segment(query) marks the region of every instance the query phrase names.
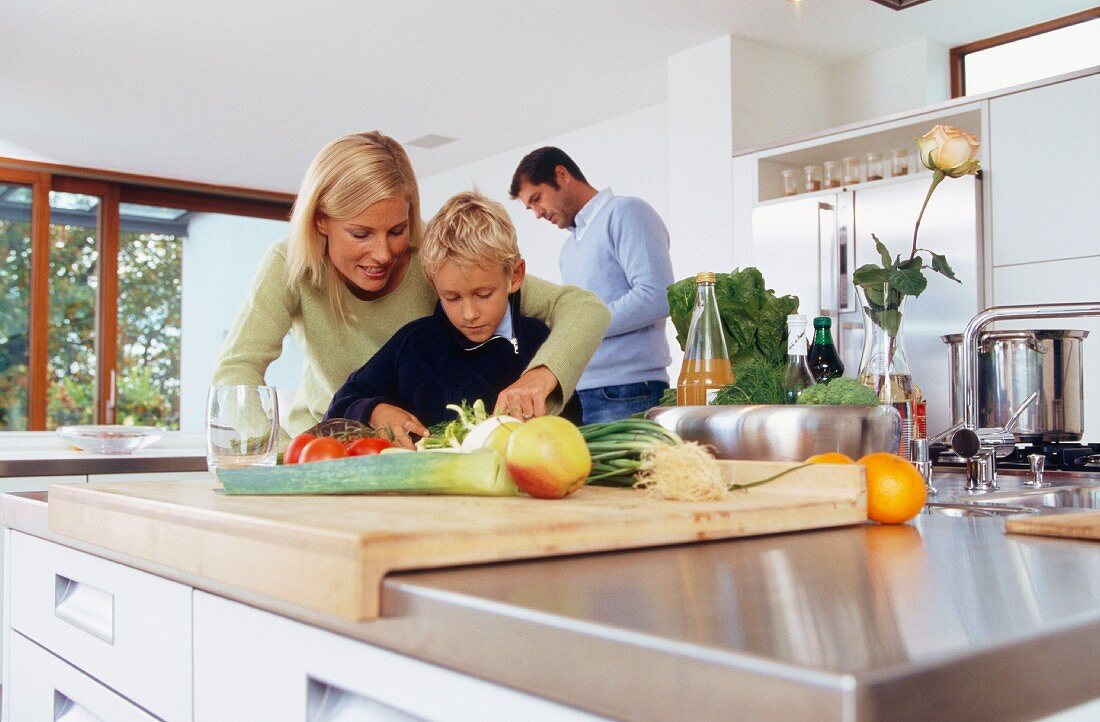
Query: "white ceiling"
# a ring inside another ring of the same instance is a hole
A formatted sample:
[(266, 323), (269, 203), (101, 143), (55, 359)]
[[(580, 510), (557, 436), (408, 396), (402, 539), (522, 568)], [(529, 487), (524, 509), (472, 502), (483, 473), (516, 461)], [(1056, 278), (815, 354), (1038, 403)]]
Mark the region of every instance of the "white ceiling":
[(404, 142), (432, 132), (460, 140), (433, 150), (409, 149), (418, 173), (424, 176), (665, 101), (667, 56), (729, 33), (833, 63), (923, 38), (950, 47), (1086, 9), (1094, 0), (934, 0), (897, 13), (869, 0), (567, 0), (82, 0), (0, 0), (0, 154), (214, 183), (294, 192), (310, 159), (325, 142), (347, 132), (378, 128)]

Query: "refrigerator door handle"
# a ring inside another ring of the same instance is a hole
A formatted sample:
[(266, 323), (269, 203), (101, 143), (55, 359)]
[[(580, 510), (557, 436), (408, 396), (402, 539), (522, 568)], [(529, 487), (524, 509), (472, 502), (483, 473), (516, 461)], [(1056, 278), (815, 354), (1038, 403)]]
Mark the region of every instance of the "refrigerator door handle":
[(852, 192), (841, 192), (837, 200), (835, 246), (835, 279), (837, 298), (837, 314), (858, 311), (855, 301), (855, 294), (851, 279), (851, 275), (855, 260), (854, 227), (854, 198)]
[(836, 316), (839, 298), (836, 293), (836, 278), (833, 271), (836, 257), (836, 238), (837, 230), (835, 206), (819, 201), (817, 207), (818, 237), (818, 308), (823, 315)]

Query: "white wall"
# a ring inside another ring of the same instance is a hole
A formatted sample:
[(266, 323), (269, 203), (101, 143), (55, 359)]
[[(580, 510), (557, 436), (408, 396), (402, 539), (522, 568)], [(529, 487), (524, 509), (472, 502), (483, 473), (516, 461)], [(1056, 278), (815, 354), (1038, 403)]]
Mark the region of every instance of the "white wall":
[(832, 126), (830, 76), (829, 68), (821, 62), (740, 38), (734, 38), (731, 47), (731, 69), (733, 148), (746, 148), (827, 128)]
[(950, 74), (949, 51), (942, 46), (921, 40), (863, 56), (852, 61), (833, 66), (830, 71), (832, 94), (832, 127), (888, 115), (950, 100)]
[[(204, 431), (206, 396), (221, 345), (249, 289), (262, 255), (270, 245), (287, 235), (289, 224), (285, 222), (217, 214), (197, 214), (189, 225), (187, 241), (184, 245), (183, 262), (181, 365), (181, 431)], [(265, 380), (279, 389), (281, 413), (285, 416), (299, 381), (304, 358), (293, 340), (288, 336), (281, 357), (269, 367)]]

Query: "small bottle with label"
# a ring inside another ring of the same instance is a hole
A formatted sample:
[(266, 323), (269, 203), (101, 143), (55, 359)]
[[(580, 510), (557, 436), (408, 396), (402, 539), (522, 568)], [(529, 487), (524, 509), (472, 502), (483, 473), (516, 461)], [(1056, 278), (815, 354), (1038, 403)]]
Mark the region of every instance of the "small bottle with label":
[(715, 273), (701, 272), (696, 275), (697, 291), (695, 305), (688, 332), (684, 358), (677, 385), (677, 405), (704, 405), (712, 403), (721, 387), (734, 383), (734, 376), (723, 332), (714, 289), (716, 278)]
[(801, 314), (792, 314), (787, 316), (788, 338), (788, 361), (782, 383), (786, 403), (791, 404), (796, 402), (802, 391), (815, 383), (807, 361), (806, 317)]

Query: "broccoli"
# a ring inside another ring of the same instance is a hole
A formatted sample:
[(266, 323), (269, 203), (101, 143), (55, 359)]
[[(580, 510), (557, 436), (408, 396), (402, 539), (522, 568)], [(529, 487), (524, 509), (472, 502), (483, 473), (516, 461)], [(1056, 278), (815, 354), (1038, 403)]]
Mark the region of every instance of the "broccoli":
[(798, 398), (797, 404), (816, 405), (862, 405), (867, 406), (876, 405), (880, 403), (874, 391), (853, 378), (839, 377), (826, 382), (818, 383), (805, 389)]

